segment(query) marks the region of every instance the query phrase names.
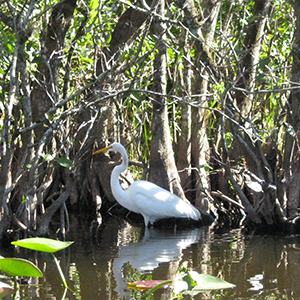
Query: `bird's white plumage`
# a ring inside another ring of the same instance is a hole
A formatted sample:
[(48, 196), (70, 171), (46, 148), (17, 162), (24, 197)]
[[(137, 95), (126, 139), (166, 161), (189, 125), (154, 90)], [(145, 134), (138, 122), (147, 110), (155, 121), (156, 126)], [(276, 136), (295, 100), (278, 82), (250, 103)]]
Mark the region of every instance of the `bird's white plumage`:
[(193, 206), (189, 202), (184, 200), (164, 189), (148, 181), (137, 181), (132, 184), (126, 192), (120, 185), (119, 178), (120, 174), (128, 167), (128, 157), (125, 149), (120, 143), (113, 143), (112, 145), (94, 152), (94, 154), (106, 151), (116, 151), (120, 153), (122, 157), (122, 163), (114, 168), (111, 177), (111, 187), (112, 193), (116, 200), (124, 207), (133, 212), (141, 214), (144, 218), (145, 226), (148, 226), (148, 222), (152, 223), (160, 219), (175, 217), (176, 218), (187, 218), (195, 220), (199, 220), (201, 216), (200, 212)]

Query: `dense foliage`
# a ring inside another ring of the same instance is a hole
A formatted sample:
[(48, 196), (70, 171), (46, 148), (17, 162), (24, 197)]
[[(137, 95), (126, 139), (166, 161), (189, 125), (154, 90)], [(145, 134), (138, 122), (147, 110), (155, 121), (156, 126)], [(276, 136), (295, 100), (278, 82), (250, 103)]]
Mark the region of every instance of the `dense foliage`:
[[(98, 208), (108, 208), (113, 200), (109, 190), (108, 178), (111, 167), (107, 159), (92, 158), (93, 148), (115, 140), (125, 144), (133, 161), (131, 171), (134, 177), (147, 177), (149, 164), (151, 180), (165, 167), (169, 182), (180, 177), (181, 183), (174, 187), (175, 192), (182, 193), (206, 214), (230, 223), (247, 215), (246, 220), (259, 227), (294, 230), (297, 226), (299, 200), (298, 181), (299, 172), (298, 159), (298, 61), (299, 9), (296, 2), (274, 0), (238, 1), (152, 1), (98, 1), (55, 0), (49, 1), (1, 1), (0, 18), (0, 89), (1, 163), (0, 193), (2, 219), (0, 229), (2, 237), (10, 229), (20, 228), (22, 232), (35, 231), (42, 236), (48, 233), (51, 221), (55, 215), (59, 216), (61, 234), (68, 230), (68, 211), (86, 209), (95, 214)], [(160, 158), (167, 164), (154, 165), (159, 146), (168, 149), (164, 136), (171, 138), (177, 170), (173, 163), (171, 151)], [(167, 126), (165, 127), (163, 111), (166, 107)]]

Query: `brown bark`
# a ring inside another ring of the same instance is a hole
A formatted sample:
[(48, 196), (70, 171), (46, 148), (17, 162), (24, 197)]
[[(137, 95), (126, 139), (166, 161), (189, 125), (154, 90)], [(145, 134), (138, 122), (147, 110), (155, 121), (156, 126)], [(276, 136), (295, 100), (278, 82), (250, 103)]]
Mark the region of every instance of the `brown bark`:
[[(176, 161), (182, 186), (188, 199), (192, 189), (191, 152), (191, 106), (186, 103), (181, 103), (180, 113), (181, 117), (180, 122), (180, 131), (178, 135), (178, 147)], [(188, 41), (187, 36), (184, 41), (185, 57), (187, 58), (184, 63), (184, 70), (183, 79), (184, 93), (186, 96), (186, 101), (190, 101), (189, 97), (192, 93), (191, 87), (192, 75), (192, 71), (190, 62), (188, 60), (190, 59), (189, 54), (190, 48), (188, 45)]]
[[(266, 23), (270, 9), (271, 1), (269, 0), (256, 0), (253, 9), (252, 13), (255, 19), (251, 22), (247, 28), (247, 33), (244, 41), (245, 51), (244, 55), (240, 62), (240, 68), (243, 72), (240, 78), (237, 83), (237, 86), (241, 88), (246, 90), (253, 91), (255, 83), (256, 71), (259, 60), (259, 55)], [(236, 93), (236, 99), (239, 106), (243, 115), (248, 117), (251, 111), (253, 96), (252, 94), (246, 95), (242, 92), (238, 91)]]
[[(10, 68), (10, 83), (8, 99), (5, 103), (5, 117), (3, 125), (1, 141), (1, 159), (0, 166), (1, 170), (0, 187), (0, 197), (2, 200), (2, 213), (8, 217), (2, 220), (11, 219), (11, 194), (16, 183), (22, 172), (23, 165), (14, 167), (13, 162), (13, 155), (16, 155), (17, 144), (16, 139), (19, 134), (16, 129), (14, 134), (12, 134), (11, 128), (17, 126), (15, 122), (17, 122), (19, 118), (14, 107), (18, 106), (22, 111), (24, 116), (24, 122), (26, 126), (30, 126), (32, 122), (31, 120), (30, 99), (30, 92), (29, 81), (27, 73), (26, 64), (25, 43), (30, 36), (32, 31), (29, 25), (28, 19), (34, 5), (32, 2), (26, 19), (22, 14), (17, 18), (4, 17), (1, 13), (1, 18), (15, 31), (16, 41), (12, 62)], [(33, 144), (32, 133), (29, 131), (22, 135), (23, 148), (21, 152), (22, 158), (21, 160), (24, 164), (30, 160), (32, 152), (29, 148)], [(20, 94), (19, 85), (20, 80), (23, 99), (22, 103), (19, 103)], [(12, 10), (13, 15), (18, 12)], [(1, 229), (0, 236), (2, 236)]]
[[(287, 211), (289, 216), (292, 216), (298, 213), (298, 211), (300, 200), (300, 155), (299, 151), (300, 147), (300, 91), (297, 89), (292, 91), (289, 99), (288, 108), (289, 113), (288, 117), (288, 121), (292, 126), (296, 136), (292, 136), (288, 133), (286, 133), (286, 141), (284, 159), (284, 166), (285, 176), (287, 180)], [(300, 6), (299, 1), (292, 1), (294, 12), (296, 19), (296, 26), (294, 34), (294, 41), (292, 51), (293, 58), (292, 73), (292, 82), (299, 83), (300, 81), (300, 52), (299, 48), (300, 40)]]
[[(42, 119), (44, 115), (59, 99), (57, 82), (58, 78), (58, 72), (61, 62), (61, 57), (64, 46), (65, 37), (70, 25), (76, 5), (76, 0), (65, 0), (59, 2), (53, 9), (45, 34), (44, 47), (42, 51), (42, 61), (39, 63), (36, 78), (31, 95), (31, 101), (33, 121), (37, 122)], [(36, 129), (36, 139), (40, 140), (45, 131), (45, 127), (41, 126)]]
[[(150, 164), (149, 180), (157, 184), (162, 187), (167, 189), (183, 198), (185, 197), (179, 181), (179, 177), (175, 163), (174, 155), (172, 147), (170, 129), (168, 121), (168, 112), (167, 101), (164, 96), (166, 93), (166, 46), (165, 42), (166, 38), (166, 25), (160, 21), (156, 21), (154, 25), (155, 34), (158, 36), (157, 45), (158, 52), (155, 57), (154, 66), (154, 90), (162, 96), (158, 95), (153, 103), (152, 135), (151, 145)], [(165, 0), (160, 0), (158, 3), (157, 13), (162, 16), (164, 15)]]
[[(10, 72), (6, 75), (10, 77), (10, 83), (7, 102), (5, 104), (4, 118), (1, 135), (0, 162), (0, 188), (1, 210), (0, 214), (2, 219), (6, 224), (5, 226), (0, 226), (0, 239), (3, 233), (1, 229), (5, 228), (9, 219), (10, 222), (11, 214), (9, 200), (11, 195), (12, 189), (11, 187), (13, 179), (12, 164), (15, 147), (15, 140), (17, 135), (13, 135), (11, 129), (13, 125), (13, 108), (18, 102), (19, 91), (18, 88), (18, 58), (22, 48), (26, 39), (25, 30), (21, 30), (22, 26), (21, 20), (16, 18), (13, 23), (9, 23), (16, 31), (16, 40), (15, 47), (10, 68)], [(3, 100), (6, 85), (3, 83)], [(5, 77), (2, 82), (5, 83)]]
[[(196, 192), (196, 203), (202, 210), (208, 213), (213, 208), (206, 194), (210, 191), (210, 185), (208, 175), (206, 172), (205, 167), (209, 160), (210, 152), (206, 129), (206, 109), (193, 107), (192, 110), (192, 164), (197, 170), (194, 174), (194, 181)], [(209, 76), (209, 70), (204, 66), (208, 66), (211, 64), (210, 53), (210, 49), (205, 45), (210, 45), (212, 43), (216, 25), (220, 4), (215, 1), (205, 1), (203, 4), (205, 13), (204, 17), (209, 18), (205, 25), (205, 30), (204, 34), (206, 38), (203, 44), (200, 40), (196, 44), (196, 51), (199, 56), (197, 59), (197, 71), (200, 72), (201, 76), (195, 74), (195, 78), (194, 87), (196, 87), (195, 93), (206, 95), (208, 91), (208, 83), (207, 79)], [(208, 100), (206, 96), (199, 97), (199, 105), (206, 108)]]
[(37, 233), (40, 236), (44, 236), (48, 234), (49, 234), (49, 228), (50, 222), (55, 213), (62, 207), (69, 197), (71, 192), (74, 187), (74, 182), (75, 181), (71, 180), (67, 183), (65, 191), (62, 192), (58, 199), (53, 202), (46, 210), (42, 217), (38, 228)]
[[(66, 0), (60, 2), (53, 8), (46, 32), (44, 48), (42, 52), (42, 60), (38, 66), (38, 70), (36, 74), (36, 80), (33, 86), (31, 94), (31, 100), (32, 122), (38, 122), (42, 119), (49, 109), (59, 101), (58, 86), (58, 74), (61, 62), (61, 56), (64, 46), (65, 36), (69, 28), (70, 24), (76, 4), (76, 0)], [(37, 144), (34, 154), (30, 163), (32, 166), (27, 176), (28, 181), (24, 183), (26, 192), (23, 194), (26, 200), (22, 218), (26, 226), (30, 229), (35, 229), (36, 226), (37, 210), (38, 201), (42, 205), (43, 199), (38, 199), (38, 195), (37, 191), (40, 187), (40, 192), (39, 196), (43, 195), (43, 191), (48, 187), (51, 182), (47, 175), (53, 172), (44, 169), (44, 166), (39, 166), (41, 157), (43, 154), (47, 145), (49, 146), (46, 151), (56, 153), (55, 144), (49, 145), (49, 141), (53, 138), (54, 123), (52, 128), (48, 128), (42, 125), (35, 129), (35, 137)], [(44, 177), (37, 176), (37, 174), (44, 174)], [(45, 177), (48, 183), (44, 182)]]
[[(196, 205), (209, 214), (211, 207), (207, 198), (207, 193), (210, 189), (208, 175), (204, 167), (207, 163), (209, 156), (209, 147), (207, 137), (205, 119), (205, 108), (192, 107), (185, 105), (181, 110), (182, 114), (180, 127), (182, 132), (178, 140), (178, 154), (177, 163), (183, 182), (184, 188), (193, 189), (197, 190), (194, 196), (196, 200)], [(207, 82), (208, 70), (213, 71), (213, 64), (210, 55), (210, 50), (205, 45), (213, 40), (219, 6), (218, 2), (210, 1), (203, 3), (205, 17), (209, 16), (209, 21), (205, 24), (203, 32), (199, 20), (199, 13), (193, 1), (177, 0), (176, 2), (184, 11), (184, 25), (189, 28), (193, 35), (199, 37), (195, 44), (194, 40), (186, 42), (195, 47), (198, 55), (195, 60), (194, 79), (191, 83), (190, 67), (186, 61), (184, 80), (185, 92), (188, 96), (193, 93), (201, 93), (205, 94), (207, 91)], [(204, 96), (199, 100), (200, 106), (205, 106), (207, 98)], [(203, 36), (204, 32), (207, 41)], [(189, 57), (186, 52), (185, 57)], [(191, 173), (193, 168), (193, 178)]]
[(106, 70), (109, 64), (113, 64), (113, 60), (117, 60), (118, 55), (119, 51), (126, 43), (130, 43), (131, 40), (148, 17), (149, 15), (143, 12), (137, 10), (133, 8), (130, 8), (124, 12), (118, 21), (117, 25), (112, 34), (109, 49), (102, 54), (99, 58), (97, 62), (96, 69), (96, 75), (99, 75)]
[[(234, 123), (230, 123), (230, 127), (229, 131), (232, 132), (235, 138), (231, 153), (229, 153), (231, 159), (243, 158), (247, 169), (251, 172), (257, 175), (259, 179), (264, 181), (268, 184), (274, 184), (274, 178), (269, 165), (264, 155), (260, 139), (254, 142), (249, 136), (253, 133), (254, 126), (251, 123), (251, 111), (254, 98), (253, 94), (245, 93), (241, 90), (235, 91), (235, 99), (239, 109), (234, 108), (233, 102), (227, 103), (236, 114), (236, 118), (246, 130), (243, 133)], [(256, 70), (258, 65), (262, 42), (263, 35), (270, 10), (271, 0), (256, 0), (252, 12), (255, 19), (248, 25), (246, 35), (244, 41), (244, 54), (239, 62), (239, 68), (242, 72), (237, 82), (236, 86), (240, 88), (252, 92), (254, 89), (256, 78)], [(260, 208), (261, 215), (268, 225), (274, 224), (275, 216), (275, 196), (270, 188), (264, 193), (252, 194), (248, 200), (243, 191), (239, 186), (235, 186), (235, 190), (246, 209), (249, 217), (253, 222), (259, 224), (262, 220), (254, 207), (259, 202), (263, 203), (261, 210)], [(232, 172), (227, 168), (227, 175), (232, 184), (235, 179), (228, 173)], [(228, 150), (223, 147), (224, 153)], [(229, 164), (229, 159), (224, 163)], [(229, 116), (234, 118), (233, 114)]]
[[(236, 136), (235, 144), (233, 154), (234, 157), (244, 157), (250, 171), (258, 175), (261, 179), (265, 179), (269, 183), (273, 183), (274, 178), (268, 176), (272, 173), (267, 174), (263, 171), (266, 169), (270, 169), (263, 154), (261, 142), (257, 141), (255, 144), (247, 135), (253, 133), (253, 127), (248, 120), (251, 120), (251, 112), (253, 100), (253, 94), (247, 94), (241, 91), (236, 91), (235, 96), (239, 110), (239, 114), (238, 118), (242, 119), (241, 122), (242, 126), (247, 129), (248, 132), (238, 132), (241, 130), (232, 124), (232, 128), (230, 129)], [(256, 70), (258, 66), (260, 52), (261, 50), (262, 40), (271, 4), (270, 0), (256, 0), (253, 9), (253, 15), (256, 19), (250, 23), (247, 29), (247, 33), (244, 42), (245, 46), (244, 55), (241, 60), (239, 69), (243, 72), (237, 82), (238, 87), (249, 91), (253, 91), (256, 78)]]

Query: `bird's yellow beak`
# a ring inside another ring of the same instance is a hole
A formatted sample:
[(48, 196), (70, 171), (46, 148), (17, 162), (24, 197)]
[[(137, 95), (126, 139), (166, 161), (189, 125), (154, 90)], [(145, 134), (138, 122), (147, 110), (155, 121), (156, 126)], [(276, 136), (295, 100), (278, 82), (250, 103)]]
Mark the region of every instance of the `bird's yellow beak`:
[(102, 153), (110, 149), (111, 147), (112, 146), (107, 146), (107, 147), (100, 149), (94, 152), (93, 151), (93, 155), (97, 154)]

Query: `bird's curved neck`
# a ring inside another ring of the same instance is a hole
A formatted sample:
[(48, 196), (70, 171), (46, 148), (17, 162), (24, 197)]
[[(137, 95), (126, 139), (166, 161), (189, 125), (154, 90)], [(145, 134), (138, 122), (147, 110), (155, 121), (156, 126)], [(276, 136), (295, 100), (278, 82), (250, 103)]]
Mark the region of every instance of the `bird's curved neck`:
[(120, 174), (127, 169), (128, 165), (128, 158), (127, 154), (124, 154), (124, 156), (120, 165), (118, 165), (113, 169), (111, 177), (111, 188), (113, 195), (118, 202), (122, 205), (127, 202), (127, 197), (128, 197), (125, 190), (121, 187), (119, 179)]

